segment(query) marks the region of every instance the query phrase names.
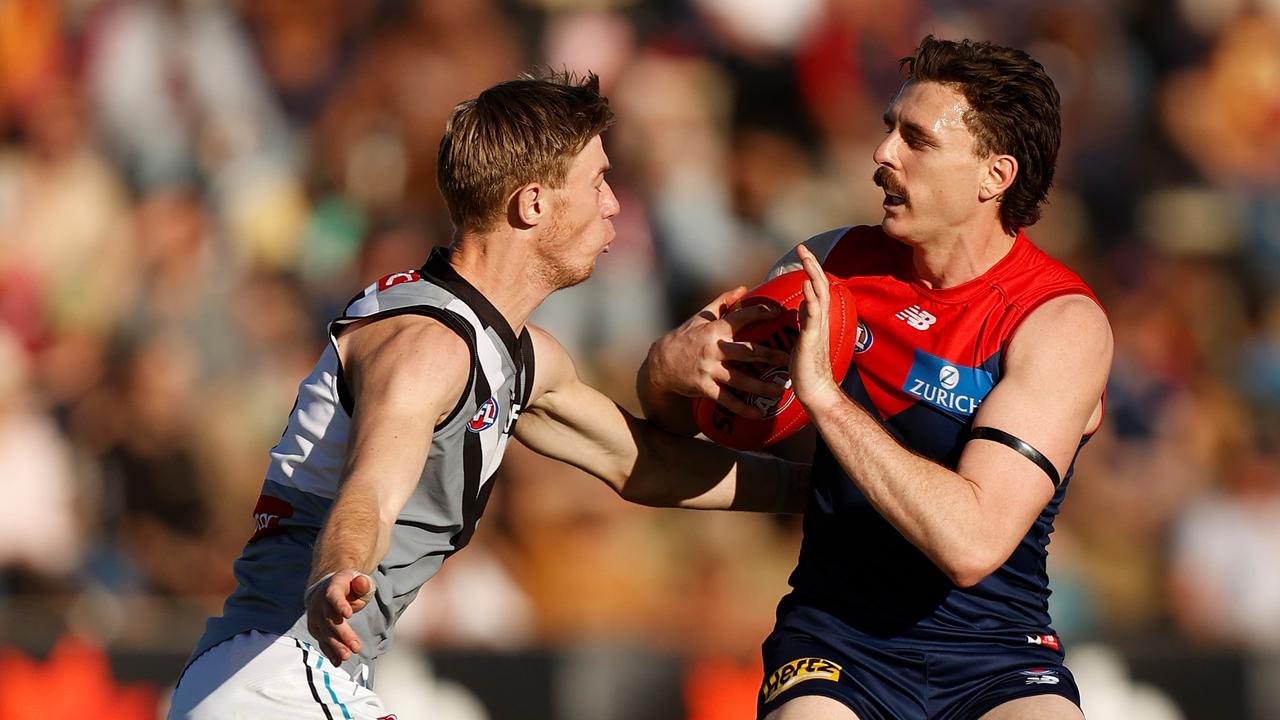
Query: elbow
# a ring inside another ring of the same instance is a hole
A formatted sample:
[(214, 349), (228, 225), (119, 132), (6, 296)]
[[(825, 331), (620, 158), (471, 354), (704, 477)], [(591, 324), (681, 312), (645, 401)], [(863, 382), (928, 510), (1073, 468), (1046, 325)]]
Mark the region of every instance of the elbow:
[(621, 498), (631, 503), (651, 507), (666, 507), (672, 504), (667, 481), (672, 465), (668, 464), (664, 456), (662, 444), (655, 440), (654, 430), (634, 418), (630, 422), (636, 447), (636, 455), (633, 461), (625, 466), (615, 467), (607, 481)]
[(999, 568), (1004, 562), (1003, 558), (997, 559), (994, 553), (968, 552), (953, 557), (940, 564), (940, 568), (952, 583), (958, 587), (964, 589), (971, 588), (979, 584)]
[(651, 507), (661, 507), (665, 505), (655, 484), (644, 477), (634, 473), (605, 480), (606, 484), (623, 500), (633, 504)]
[(948, 569), (946, 573), (951, 582), (959, 588), (964, 589), (972, 588), (984, 580), (993, 571), (982, 569)]
[(619, 497), (628, 502), (639, 505), (650, 507), (664, 507), (669, 506), (649, 484), (632, 480), (627, 482), (617, 490)]
[(650, 507), (670, 507), (674, 502), (669, 485), (664, 479), (666, 475), (642, 459), (625, 471), (619, 471), (612, 485), (619, 497), (630, 503)]

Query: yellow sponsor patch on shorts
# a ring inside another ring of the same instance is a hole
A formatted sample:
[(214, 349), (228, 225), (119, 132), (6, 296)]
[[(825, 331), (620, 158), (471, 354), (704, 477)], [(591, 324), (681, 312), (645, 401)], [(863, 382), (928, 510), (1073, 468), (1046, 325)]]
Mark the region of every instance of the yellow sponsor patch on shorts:
[(838, 681), (842, 668), (834, 662), (819, 658), (802, 658), (787, 663), (774, 672), (762, 686), (761, 692), (764, 697), (763, 703), (769, 703), (781, 693), (803, 681), (819, 679), (834, 681)]

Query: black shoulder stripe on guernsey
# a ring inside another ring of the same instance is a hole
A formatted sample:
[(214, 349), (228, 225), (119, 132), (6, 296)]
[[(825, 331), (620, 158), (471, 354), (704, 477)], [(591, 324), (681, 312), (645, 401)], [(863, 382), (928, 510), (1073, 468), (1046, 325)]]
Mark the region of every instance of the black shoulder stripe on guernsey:
[(1029, 444), (1013, 435), (1001, 430), (984, 426), (973, 428), (970, 433), (970, 439), (987, 440), (1005, 445), (1013, 449), (1040, 467), (1046, 473), (1056, 489), (1061, 483), (1061, 479), (1057, 470), (1046, 456)]
[(436, 248), (430, 254), (427, 261), (419, 271), (423, 279), (446, 290), (461, 300), (473, 310), (484, 325), (492, 329), (502, 341), (510, 357), (514, 359), (518, 354), (518, 339), (506, 318), (493, 306), (490, 300), (458, 273), (449, 262), (451, 251), (447, 248)]
[[(408, 314), (422, 315), (437, 320), (460, 336), (467, 343), (472, 359), (468, 380), (468, 388), (477, 375), (479, 363), (476, 347), (475, 331), (471, 324), (455, 312), (432, 306), (410, 306), (378, 314), (372, 315), (369, 319), (378, 320)], [(355, 401), (346, 382), (343, 365), (339, 357), (336, 381), (340, 403), (349, 416), (353, 414)], [(434, 427), (438, 430), (455, 419), (457, 415), (467, 404), (467, 395), (464, 391), (460, 396), (458, 402), (447, 416)]]
[[(462, 503), (462, 527), (452, 538), (451, 543), (455, 551), (465, 547), (473, 534), (483, 507), (479, 493), (485, 458), (479, 432), (461, 432), (463, 443), (463, 471), (464, 477)], [(480, 407), (493, 395), (489, 382), (484, 372), (476, 372), (473, 384), (473, 396), (476, 407)]]
[(531, 396), (535, 379), (535, 354), (532, 340), (527, 327), (522, 332), (520, 339), (521, 355), (520, 379), (523, 385), (522, 389), (522, 395), (520, 403), (521, 407), (527, 407)]
[(309, 651), (301, 642), (294, 638), (296, 644), (298, 648), (302, 653), (304, 666), (306, 669), (307, 682), (313, 699), (319, 704), (327, 720), (334, 720), (333, 716), (329, 708), (321, 699), (317, 688), (315, 682), (313, 670), (309, 660)]

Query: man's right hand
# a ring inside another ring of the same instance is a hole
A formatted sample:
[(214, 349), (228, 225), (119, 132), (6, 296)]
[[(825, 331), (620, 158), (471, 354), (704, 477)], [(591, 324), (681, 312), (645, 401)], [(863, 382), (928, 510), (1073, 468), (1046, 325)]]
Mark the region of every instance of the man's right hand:
[(308, 630), (317, 641), (322, 652), (335, 665), (340, 665), (361, 649), (361, 642), (348, 620), (367, 605), (373, 597), (374, 583), (370, 576), (353, 569), (348, 569), (336, 573), (324, 580), (305, 598)]
[(761, 380), (735, 367), (731, 363), (760, 363), (786, 366), (790, 359), (787, 353), (756, 343), (734, 341), (734, 335), (748, 324), (775, 317), (779, 311), (772, 306), (754, 305), (736, 310), (728, 310), (747, 293), (746, 287), (738, 287), (719, 296), (691, 318), (653, 344), (641, 369), (639, 395), (649, 417), (663, 405), (670, 405), (670, 396), (705, 397), (744, 417), (761, 417), (761, 410), (746, 404), (729, 389), (776, 399), (782, 395), (782, 388), (774, 383)]

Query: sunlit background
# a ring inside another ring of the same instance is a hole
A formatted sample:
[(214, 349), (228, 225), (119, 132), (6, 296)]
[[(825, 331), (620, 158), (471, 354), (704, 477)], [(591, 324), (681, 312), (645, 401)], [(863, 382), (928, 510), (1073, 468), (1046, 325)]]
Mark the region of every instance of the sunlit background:
[[(382, 274), (414, 267), (452, 232), (434, 184), (434, 151), (453, 104), (537, 64), (598, 72), (619, 118), (605, 140), (622, 209), (617, 240), (589, 283), (552, 297), (536, 317), (573, 352), (585, 377), (634, 410), (633, 377), (649, 342), (726, 287), (756, 281), (775, 258), (806, 236), (839, 225), (878, 222), (881, 194), (870, 182), (883, 109), (900, 80), (896, 63), (926, 32), (1019, 45), (1043, 61), (1063, 94), (1065, 137), (1050, 207), (1031, 237), (1086, 277), (1107, 305), (1118, 341), (1105, 423), (1081, 458), (1050, 547), (1054, 615), (1092, 720), (1280, 718), (1280, 0), (657, 0), (169, 0), (0, 0), (0, 718), (156, 718), (204, 621), (234, 584), (229, 565), (247, 538), (268, 449), (282, 430), (296, 387), (322, 348), (324, 324), (355, 291)], [(402, 720), (738, 720), (750, 718), (762, 673), (757, 657), (799, 546), (797, 518), (663, 511), (628, 506), (582, 474), (513, 448), (475, 542), (446, 565), (400, 622), (397, 652), (378, 667), (377, 688)]]

